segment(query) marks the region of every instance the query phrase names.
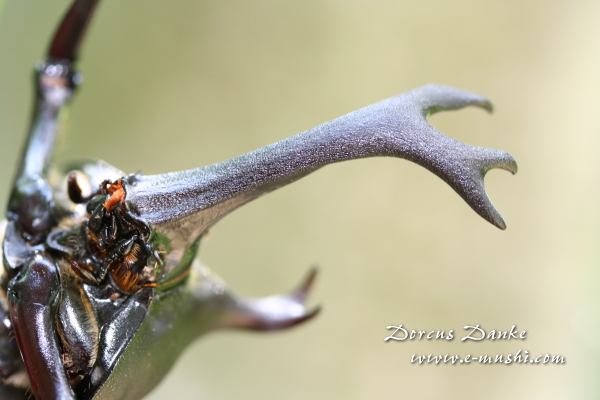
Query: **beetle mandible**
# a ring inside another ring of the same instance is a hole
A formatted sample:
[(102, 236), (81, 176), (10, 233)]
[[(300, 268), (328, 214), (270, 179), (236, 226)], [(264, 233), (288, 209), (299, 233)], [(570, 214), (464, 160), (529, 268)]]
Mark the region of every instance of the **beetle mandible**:
[(444, 86), (427, 85), (351, 113), (310, 130), (226, 162), (187, 171), (150, 176), (125, 173), (101, 161), (84, 163), (68, 173), (64, 182), (53, 183), (49, 178), (53, 148), (62, 112), (81, 81), (74, 67), (80, 43), (99, 0), (75, 0), (59, 27), (49, 49), (47, 58), (36, 67), (36, 102), (27, 143), (17, 174), (1, 232), (3, 268), (0, 301), (0, 398), (14, 400), (26, 399), (29, 389), (37, 399), (139, 399), (154, 388), (189, 342), (211, 330), (225, 328), (272, 330), (288, 328), (310, 319), (319, 311), (303, 305), (316, 275), (312, 270), (296, 292), (254, 300), (233, 293), (207, 269), (194, 262), (200, 240), (209, 228), (229, 212), (260, 196), (292, 182), (328, 164), (354, 159), (379, 156), (404, 158), (425, 167), (448, 183), (479, 215), (503, 230), (506, 224), (487, 197), (483, 182), (484, 173), (495, 167), (516, 173), (516, 161), (507, 152), (470, 146), (447, 137), (428, 124), (425, 117), (437, 111), (457, 109), (472, 105), (491, 111), (491, 103), (481, 96)]

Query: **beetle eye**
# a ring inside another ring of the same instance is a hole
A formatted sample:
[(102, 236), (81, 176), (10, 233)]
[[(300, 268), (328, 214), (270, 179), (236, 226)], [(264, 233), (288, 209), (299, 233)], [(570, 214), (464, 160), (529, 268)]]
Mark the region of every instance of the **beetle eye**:
[(85, 202), (89, 200), (92, 194), (88, 178), (82, 173), (78, 171), (73, 171), (68, 175), (67, 180), (67, 190), (69, 198), (73, 203), (80, 204)]

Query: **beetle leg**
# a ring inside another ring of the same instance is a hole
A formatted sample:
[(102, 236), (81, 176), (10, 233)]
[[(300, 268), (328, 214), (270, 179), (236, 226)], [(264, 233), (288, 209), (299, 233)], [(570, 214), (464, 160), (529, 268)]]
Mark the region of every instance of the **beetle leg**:
[(76, 58), (79, 45), (98, 0), (77, 0), (67, 14), (55, 35), (46, 60), (36, 67), (36, 100), (27, 143), (17, 174), (8, 206), (8, 218), (18, 222), (21, 232), (27, 240), (35, 243), (41, 241), (55, 222), (52, 212), (54, 202), (52, 190), (47, 181), (48, 172), (62, 110), (71, 98), (81, 77), (73, 69), (72, 65)]
[(54, 202), (52, 190), (46, 179), (59, 121), (59, 114), (62, 108), (70, 98), (75, 86), (74, 76), (68, 65), (60, 61), (49, 60), (37, 66), (37, 99), (27, 147), (26, 147), (9, 202), (8, 211), (8, 219), (18, 221), (23, 234), (30, 241), (37, 242), (44, 237), (54, 222), (51, 210)]
[(74, 394), (64, 368), (55, 327), (56, 304), (60, 293), (60, 279), (57, 265), (47, 256), (37, 253), (28, 260), (21, 271), (10, 283), (8, 287), (8, 293), (10, 316), (15, 335), (29, 376), (32, 390), (37, 400), (67, 399), (75, 399)]

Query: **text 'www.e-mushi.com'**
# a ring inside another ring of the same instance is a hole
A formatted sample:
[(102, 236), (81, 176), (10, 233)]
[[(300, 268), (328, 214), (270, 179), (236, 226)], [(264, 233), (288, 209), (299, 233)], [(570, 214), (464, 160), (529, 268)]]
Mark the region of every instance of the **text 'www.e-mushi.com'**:
[(484, 355), (475, 356), (470, 354), (463, 357), (456, 355), (451, 355), (447, 354), (443, 355), (422, 355), (412, 354), (410, 363), (425, 364), (468, 364), (472, 363), (489, 364), (504, 364), (509, 365), (514, 363), (521, 364), (563, 364), (566, 362), (564, 356), (545, 354), (534, 357), (530, 356), (528, 351), (518, 350), (516, 353), (503, 355), (499, 354), (494, 356)]

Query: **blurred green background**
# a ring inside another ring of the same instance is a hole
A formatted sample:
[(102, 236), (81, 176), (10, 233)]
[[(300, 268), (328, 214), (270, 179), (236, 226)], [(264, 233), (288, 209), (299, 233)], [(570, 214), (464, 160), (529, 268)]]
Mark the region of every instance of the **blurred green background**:
[[(160, 173), (197, 167), (229, 159), (430, 81), (455, 86), (488, 96), (497, 107), (491, 116), (476, 108), (440, 114), (431, 119), (432, 124), (450, 136), (471, 144), (508, 150), (520, 162), (518, 175), (492, 170), (486, 181), (489, 195), (509, 224), (502, 232), (481, 219), (441, 180), (414, 164), (396, 159), (368, 159), (333, 165), (238, 210), (216, 225), (201, 250), (201, 259), (242, 294), (263, 296), (292, 289), (311, 265), (320, 266), (320, 275), (310, 303), (323, 305), (323, 312), (312, 322), (291, 331), (265, 335), (225, 331), (196, 341), (148, 399), (357, 399), (390, 398), (439, 399), (591, 399), (600, 396), (599, 242), (600, 166), (600, 3), (596, 1), (336, 1), (197, 1), (106, 1), (101, 4), (85, 43), (80, 65), (86, 79), (73, 105), (69, 126), (58, 146), (56, 162), (85, 157), (100, 158), (128, 172)], [(4, 1), (0, 21), (0, 198), (4, 207), (26, 130), (32, 94), (31, 67), (41, 56), (68, 1)], [(533, 355), (548, 353), (566, 356), (566, 365), (411, 365), (412, 354), (505, 354), (527, 349)], [(383, 342), (388, 324), (415, 329), (456, 331), (454, 341)], [(479, 324), (487, 330), (527, 329), (526, 341), (462, 343), (463, 326)]]

